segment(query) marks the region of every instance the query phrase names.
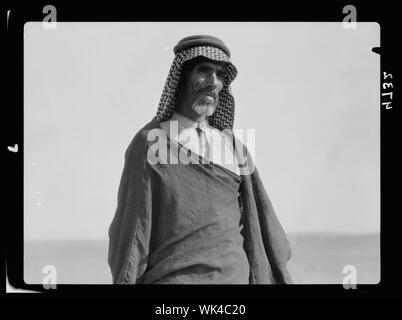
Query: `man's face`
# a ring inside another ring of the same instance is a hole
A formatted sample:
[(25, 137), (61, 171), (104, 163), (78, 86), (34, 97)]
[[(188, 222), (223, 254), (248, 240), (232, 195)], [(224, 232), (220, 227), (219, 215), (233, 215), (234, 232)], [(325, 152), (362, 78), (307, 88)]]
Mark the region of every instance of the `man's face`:
[(217, 62), (206, 59), (202, 59), (185, 72), (186, 73), (185, 77), (186, 81), (183, 88), (184, 92), (183, 98), (188, 106), (192, 108), (194, 112), (200, 116), (211, 116), (215, 111), (219, 101), (219, 94), (223, 87), (224, 77), (226, 70), (226, 64), (223, 62)]

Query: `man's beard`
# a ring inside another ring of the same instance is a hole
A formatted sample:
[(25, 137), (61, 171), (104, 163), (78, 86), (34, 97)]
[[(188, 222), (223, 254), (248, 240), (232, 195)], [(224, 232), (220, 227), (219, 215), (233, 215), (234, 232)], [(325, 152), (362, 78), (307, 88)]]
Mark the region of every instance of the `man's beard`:
[(204, 115), (209, 117), (210, 116), (214, 113), (216, 109), (216, 105), (215, 104), (199, 103), (197, 102), (192, 105), (192, 109), (198, 114), (201, 116), (205, 116)]
[(186, 92), (181, 94), (179, 100), (180, 102), (183, 101), (183, 104), (188, 108), (192, 108), (193, 112), (200, 116), (204, 116), (208, 117), (213, 115), (216, 110), (218, 104), (219, 98), (218, 94), (213, 102), (208, 100), (205, 96), (205, 89), (196, 91), (194, 91), (190, 88), (186, 88)]
[(215, 112), (218, 102), (219, 97), (217, 97), (213, 100), (211, 101), (207, 101), (211, 98), (206, 98), (201, 92), (201, 97), (198, 93), (197, 96), (198, 96), (192, 104), (192, 108), (195, 112), (201, 116), (210, 116)]

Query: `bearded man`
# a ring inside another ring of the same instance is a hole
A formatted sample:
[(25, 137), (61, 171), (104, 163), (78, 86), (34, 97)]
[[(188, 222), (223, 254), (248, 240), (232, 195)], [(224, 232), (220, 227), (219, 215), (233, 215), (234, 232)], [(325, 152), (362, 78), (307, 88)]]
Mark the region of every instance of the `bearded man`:
[(286, 267), (292, 253), (286, 236), (278, 220), (247, 148), (233, 134), (235, 104), (230, 85), (237, 75), (237, 70), (230, 60), (231, 52), (221, 39), (211, 36), (197, 35), (184, 38), (174, 48), (175, 56), (160, 101), (156, 116), (135, 135), (125, 154), (125, 162), (119, 188), (117, 209), (109, 230), (109, 250), (108, 261), (115, 284), (280, 284), (293, 283)]

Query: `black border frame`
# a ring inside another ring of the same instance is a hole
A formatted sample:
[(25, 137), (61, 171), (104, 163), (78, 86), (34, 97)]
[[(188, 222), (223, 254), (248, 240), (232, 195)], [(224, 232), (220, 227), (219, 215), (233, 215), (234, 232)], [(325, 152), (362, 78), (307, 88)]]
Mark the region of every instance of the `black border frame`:
[[(396, 188), (389, 183), (395, 179), (396, 157), (392, 148), (398, 147), (393, 141), (397, 133), (398, 93), (398, 76), (393, 49), (396, 44), (396, 37), (392, 36), (396, 30), (398, 19), (394, 16), (396, 8), (386, 4), (368, 4), (362, 5), (351, 3), (335, 4), (323, 3), (319, 4), (303, 3), (295, 5), (273, 3), (264, 8), (250, 5), (233, 13), (224, 8), (211, 11), (205, 16), (204, 12), (189, 9), (188, 14), (175, 10), (178, 5), (167, 4), (158, 6), (154, 4), (152, 9), (131, 8), (121, 5), (83, 4), (67, 6), (65, 4), (53, 3), (57, 10), (57, 21), (63, 22), (70, 21), (104, 22), (111, 21), (227, 21), (342, 22), (345, 15), (342, 10), (345, 5), (351, 4), (357, 7), (357, 22), (379, 22), (381, 29), (381, 47), (373, 50), (373, 54), (381, 54), (381, 77), (384, 71), (393, 75), (394, 93), (391, 111), (380, 105), (381, 155), (381, 279), (380, 283), (375, 285), (357, 284), (357, 289), (344, 290), (342, 284), (326, 285), (294, 285), (286, 286), (270, 285), (248, 286), (193, 286), (189, 285), (159, 286), (65, 285), (57, 285), (57, 289), (46, 289), (41, 285), (28, 285), (23, 282), (23, 158), (24, 154), (23, 125), (23, 33), (25, 21), (42, 21), (45, 15), (41, 12), (44, 6), (51, 3), (42, 2), (37, 4), (9, 5), (6, 10), (11, 10), (7, 28), (7, 66), (9, 70), (7, 94), (10, 102), (6, 110), (7, 135), (6, 143), (8, 147), (18, 143), (19, 149), (17, 153), (7, 151), (6, 162), (6, 170), (10, 175), (6, 178), (7, 201), (13, 204), (12, 209), (5, 211), (7, 220), (6, 241), (7, 274), (9, 283), (16, 288), (38, 291), (46, 294), (30, 295), (33, 299), (67, 297), (96, 298), (120, 298), (153, 301), (152, 306), (160, 305), (155, 301), (196, 303), (202, 301), (225, 301), (230, 304), (264, 300), (268, 299), (347, 298), (355, 299), (378, 298), (393, 298), (400, 282), (398, 264), (395, 260), (397, 253), (396, 243), (398, 232), (398, 209), (392, 210), (396, 202)], [(382, 76), (380, 86), (384, 81)], [(381, 102), (387, 100), (381, 97)]]

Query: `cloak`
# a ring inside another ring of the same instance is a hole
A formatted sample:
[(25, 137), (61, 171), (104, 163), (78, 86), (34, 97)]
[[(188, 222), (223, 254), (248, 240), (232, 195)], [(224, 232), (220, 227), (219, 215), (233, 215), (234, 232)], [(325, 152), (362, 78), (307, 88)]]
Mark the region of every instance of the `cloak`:
[[(108, 231), (109, 237), (109, 243), (108, 262), (111, 269), (114, 284), (143, 284), (147, 273), (153, 240), (155, 236), (152, 224), (156, 210), (160, 205), (161, 186), (156, 186), (153, 175), (148, 166), (147, 153), (153, 142), (147, 140), (149, 132), (154, 129), (160, 129), (159, 120), (155, 117), (135, 135), (126, 151), (123, 171), (119, 186), (116, 212)], [(291, 277), (287, 269), (287, 263), (291, 256), (290, 245), (282, 228), (260, 178), (257, 169), (254, 165), (250, 165), (251, 170), (244, 170), (240, 177), (239, 199), (241, 212), (242, 234), (244, 239), (243, 246), (249, 265), (249, 284), (283, 284), (292, 283)], [(241, 163), (251, 164), (252, 160), (245, 146), (241, 144), (246, 161)]]

